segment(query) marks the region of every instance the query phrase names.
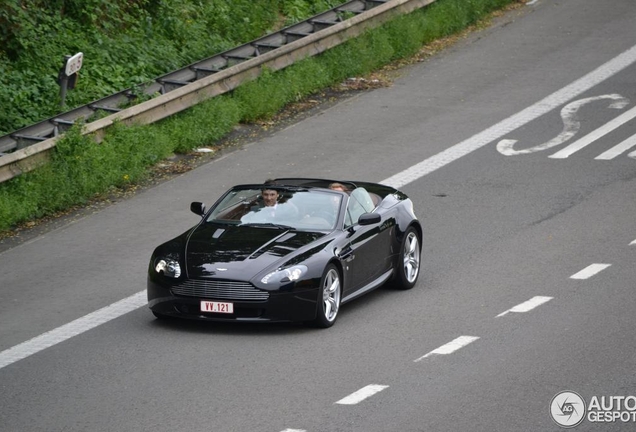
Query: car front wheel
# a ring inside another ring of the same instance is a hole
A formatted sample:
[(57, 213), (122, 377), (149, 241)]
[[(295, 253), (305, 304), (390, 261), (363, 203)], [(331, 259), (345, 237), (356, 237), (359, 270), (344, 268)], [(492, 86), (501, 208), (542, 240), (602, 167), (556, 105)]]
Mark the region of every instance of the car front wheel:
[(313, 323), (314, 327), (327, 328), (332, 326), (336, 320), (340, 306), (342, 287), (339, 271), (335, 265), (329, 264), (326, 268), (321, 281), (317, 309), (317, 315)]

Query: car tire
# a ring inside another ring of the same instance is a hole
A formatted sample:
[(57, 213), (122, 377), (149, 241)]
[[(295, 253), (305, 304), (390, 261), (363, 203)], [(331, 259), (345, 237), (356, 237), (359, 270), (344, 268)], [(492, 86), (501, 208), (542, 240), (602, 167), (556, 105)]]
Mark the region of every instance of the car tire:
[(314, 327), (323, 328), (331, 327), (335, 323), (340, 307), (342, 291), (342, 282), (339, 270), (334, 264), (330, 264), (326, 267), (321, 280), (318, 298), (317, 311), (316, 317), (311, 323)]
[(417, 230), (413, 227), (409, 227), (405, 233), (401, 246), (396, 269), (396, 276), (393, 284), (395, 288), (402, 290), (407, 290), (414, 287), (419, 276), (421, 263), (421, 248), (420, 239)]

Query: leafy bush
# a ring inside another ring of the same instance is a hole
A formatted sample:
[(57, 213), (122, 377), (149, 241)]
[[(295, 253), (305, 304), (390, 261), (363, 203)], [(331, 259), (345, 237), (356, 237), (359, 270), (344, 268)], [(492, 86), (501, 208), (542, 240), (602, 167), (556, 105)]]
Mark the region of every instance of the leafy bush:
[[(329, 8), (333, 2), (304, 0), (214, 0), (203, 2), (191, 0), (48, 0), (0, 0), (0, 131), (1, 136), (36, 122), (153, 79), (158, 76), (257, 38), (283, 25), (281, 18), (287, 10), (292, 14), (284, 22), (294, 22)], [(56, 80), (65, 55), (72, 55), (83, 51), (84, 60), (77, 87), (68, 93), (64, 109), (60, 109), (59, 88)]]

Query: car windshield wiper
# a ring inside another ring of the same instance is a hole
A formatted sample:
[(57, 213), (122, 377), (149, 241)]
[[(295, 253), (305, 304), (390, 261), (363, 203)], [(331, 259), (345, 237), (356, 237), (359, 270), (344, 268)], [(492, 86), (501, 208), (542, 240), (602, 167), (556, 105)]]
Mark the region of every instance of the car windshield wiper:
[(273, 228), (277, 229), (290, 230), (294, 229), (294, 227), (286, 225), (281, 224), (269, 223), (244, 223), (239, 226), (261, 227), (264, 228)]

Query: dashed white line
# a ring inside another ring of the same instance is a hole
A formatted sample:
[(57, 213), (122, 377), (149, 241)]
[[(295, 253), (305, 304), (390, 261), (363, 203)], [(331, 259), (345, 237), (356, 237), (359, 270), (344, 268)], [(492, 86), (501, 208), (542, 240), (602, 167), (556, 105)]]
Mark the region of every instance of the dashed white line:
[(282, 431), (280, 432), (307, 432), (306, 430), (296, 429), (286, 429)]
[(336, 404), (347, 405), (355, 405), (368, 398), (389, 387), (390, 386), (385, 385), (371, 384), (336, 402)]
[(506, 315), (511, 312), (519, 313), (523, 313), (528, 312), (532, 310), (540, 305), (545, 303), (553, 299), (553, 297), (541, 296), (536, 296), (531, 299), (516, 306), (496, 316), (497, 317), (501, 317)]
[(582, 270), (569, 277), (572, 279), (577, 279), (581, 280), (590, 278), (603, 270), (612, 265), (610, 264), (595, 263), (590, 265)]
[(636, 239), (634, 240), (629, 244), (632, 245), (636, 245)]
[(473, 336), (460, 336), (452, 341), (434, 350), (413, 361), (418, 362), (433, 355), (445, 355), (450, 354), (480, 338)]

